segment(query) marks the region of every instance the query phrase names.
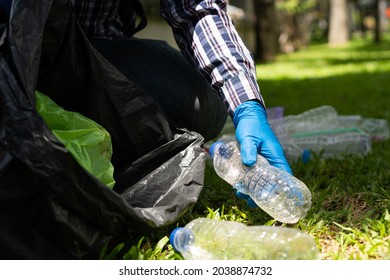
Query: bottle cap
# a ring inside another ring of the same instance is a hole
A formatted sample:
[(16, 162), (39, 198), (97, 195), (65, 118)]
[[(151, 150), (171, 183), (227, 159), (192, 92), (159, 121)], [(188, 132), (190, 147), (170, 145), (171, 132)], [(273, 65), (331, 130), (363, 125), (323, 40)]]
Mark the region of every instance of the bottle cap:
[(304, 149), (302, 155), (302, 159), (303, 163), (308, 163), (310, 161), (310, 157), (311, 155), (310, 150), (306, 149)]
[(220, 141), (218, 141), (214, 143), (210, 146), (209, 151), (210, 156), (213, 157), (215, 149), (224, 143)]
[(183, 228), (184, 227), (178, 227), (176, 228), (171, 232), (170, 237), (169, 239), (170, 243), (174, 249), (174, 250), (179, 251), (177, 247), (177, 245), (175, 239), (176, 233), (177, 235), (179, 231), (180, 232)]
[(181, 252), (185, 251), (190, 242), (193, 238), (192, 231), (184, 227), (177, 227), (171, 232), (169, 240), (171, 244), (175, 251)]

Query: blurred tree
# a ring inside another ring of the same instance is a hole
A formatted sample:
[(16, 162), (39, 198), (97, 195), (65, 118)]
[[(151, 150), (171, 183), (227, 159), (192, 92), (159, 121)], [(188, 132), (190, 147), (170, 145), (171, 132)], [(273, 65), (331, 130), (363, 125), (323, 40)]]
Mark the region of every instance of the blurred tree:
[(277, 14), (276, 9), (275, 0), (254, 0), (255, 13), (256, 17), (255, 30), (256, 37), (255, 42), (256, 42), (255, 55), (254, 55), (256, 60), (265, 62), (274, 60), (278, 49), (277, 44), (277, 37), (278, 29)]
[(339, 45), (344, 44), (348, 42), (350, 37), (349, 26), (348, 9), (347, 4), (348, 0), (330, 0), (330, 19), (329, 28), (328, 41), (329, 45)]
[(380, 2), (382, 1), (378, 0), (375, 0), (374, 3), (374, 11), (375, 22), (374, 37), (374, 41), (375, 43), (379, 43), (380, 41)]
[(381, 33), (385, 26), (384, 27), (383, 20), (384, 20), (386, 16), (385, 12), (386, 6), (386, 0), (376, 0), (374, 1), (375, 21), (374, 40), (375, 43), (379, 43), (381, 40)]
[(277, 7), (280, 14), (280, 32), (279, 41), (280, 47), (283, 52), (289, 52), (298, 50), (300, 47), (308, 45), (310, 43), (311, 35), (311, 24), (313, 20), (313, 8), (317, 5), (317, 0), (277, 0)]
[(357, 6), (360, 13), (361, 29), (364, 35), (365, 31), (369, 30), (373, 32), (373, 38), (374, 42), (379, 43), (381, 40), (381, 33), (387, 28), (386, 10), (387, 2), (389, 1), (383, 0), (348, 0), (353, 3)]

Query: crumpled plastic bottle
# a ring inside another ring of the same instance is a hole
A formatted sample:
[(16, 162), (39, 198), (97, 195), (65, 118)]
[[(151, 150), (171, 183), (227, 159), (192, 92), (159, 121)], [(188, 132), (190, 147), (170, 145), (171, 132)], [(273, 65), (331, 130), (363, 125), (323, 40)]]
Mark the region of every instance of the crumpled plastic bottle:
[(241, 193), (249, 195), (258, 206), (271, 216), (281, 222), (286, 223), (295, 223), (300, 219), (305, 217), (311, 206), (311, 195), (310, 191), (304, 183), (284, 170), (275, 167), (269, 164), (267, 160), (262, 156), (258, 155), (256, 164), (250, 167), (245, 166), (242, 162), (237, 142), (232, 142), (227, 143), (219, 142), (215, 142), (210, 148), (210, 154), (213, 159), (213, 166), (218, 176), (219, 176)]
[(174, 249), (182, 254), (183, 257), (188, 260), (246, 260), (300, 260), (319, 259), (319, 252), (314, 239), (308, 234), (300, 230), (293, 228), (269, 226), (247, 226), (239, 222), (216, 220), (204, 218), (199, 218), (190, 222), (184, 227), (179, 227), (173, 230), (170, 236), (170, 242)]

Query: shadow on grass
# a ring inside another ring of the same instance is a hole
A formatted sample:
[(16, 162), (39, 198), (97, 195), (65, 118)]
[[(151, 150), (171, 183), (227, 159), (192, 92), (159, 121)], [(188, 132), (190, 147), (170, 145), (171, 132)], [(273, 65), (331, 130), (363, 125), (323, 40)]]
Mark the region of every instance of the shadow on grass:
[(390, 52), (389, 50), (386, 54), (380, 57), (372, 58), (368, 57), (363, 59), (361, 58), (346, 58), (334, 59), (336, 58), (330, 59), (326, 59), (326, 64), (332, 66), (350, 64), (356, 64), (358, 65), (370, 62), (390, 63)]

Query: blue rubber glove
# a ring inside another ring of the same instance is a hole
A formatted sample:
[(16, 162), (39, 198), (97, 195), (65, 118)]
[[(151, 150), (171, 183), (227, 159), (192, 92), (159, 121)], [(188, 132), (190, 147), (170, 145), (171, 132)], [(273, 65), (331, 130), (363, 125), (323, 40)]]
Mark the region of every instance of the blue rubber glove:
[[(236, 130), (236, 138), (240, 146), (241, 157), (243, 164), (250, 166), (255, 164), (258, 153), (268, 160), (270, 164), (287, 172), (293, 174), (291, 169), (284, 154), (282, 147), (271, 128), (268, 122), (265, 108), (258, 101), (246, 101), (237, 107), (233, 120)], [(248, 196), (241, 193), (237, 192), (237, 197), (247, 199), (248, 206), (256, 206), (253, 200)]]

